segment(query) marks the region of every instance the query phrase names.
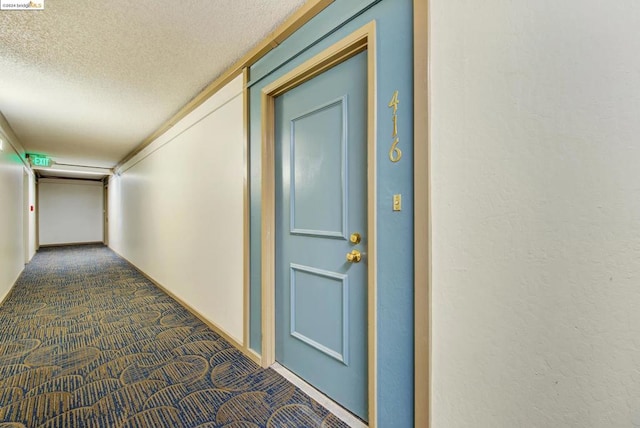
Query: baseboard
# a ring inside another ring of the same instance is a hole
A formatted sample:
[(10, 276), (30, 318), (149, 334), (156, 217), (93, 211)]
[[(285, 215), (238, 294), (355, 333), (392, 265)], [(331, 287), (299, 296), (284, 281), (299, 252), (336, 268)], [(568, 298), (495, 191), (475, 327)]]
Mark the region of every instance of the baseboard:
[(4, 297), (0, 299), (0, 306), (2, 306), (11, 296), (15, 288), (15, 286), (17, 282), (17, 280), (16, 280)]
[(256, 363), (261, 366), (262, 366), (262, 356), (252, 349), (251, 348), (247, 348), (245, 352), (244, 350), (245, 355), (246, 355)]
[(47, 244), (43, 244), (39, 245), (39, 248), (62, 247), (73, 246), (94, 245), (98, 245), (99, 244), (104, 245), (104, 242), (100, 241), (92, 241), (90, 242), (79, 242), (67, 243)]
[[(16, 282), (17, 284), (18, 280), (16, 280), (11, 287), (0, 301), (0, 306), (4, 305), (4, 301), (5, 303), (13, 293), (13, 291), (16, 287)], [(20, 278), (19, 275), (18, 278)]]
[(211, 321), (190, 305), (165, 287), (121, 254), (109, 246), (110, 250), (126, 261), (147, 279), (159, 289), (170, 297), (215, 332), (221, 336), (244, 354), (248, 358), (257, 364), (261, 365), (261, 357), (254, 351), (241, 343), (222, 328), (215, 323)]
[(9, 290), (7, 292), (4, 296), (4, 297), (0, 298), (0, 306), (2, 306), (11, 296), (15, 289), (17, 283), (20, 277), (24, 271), (24, 266), (23, 268), (18, 274)]
[(141, 271), (136, 267), (136, 269), (157, 287), (162, 291), (173, 299), (210, 328), (220, 335), (226, 340), (233, 344), (238, 349), (242, 350), (243, 345), (234, 338), (222, 328), (205, 317), (194, 308), (172, 292), (162, 285), (145, 273)]

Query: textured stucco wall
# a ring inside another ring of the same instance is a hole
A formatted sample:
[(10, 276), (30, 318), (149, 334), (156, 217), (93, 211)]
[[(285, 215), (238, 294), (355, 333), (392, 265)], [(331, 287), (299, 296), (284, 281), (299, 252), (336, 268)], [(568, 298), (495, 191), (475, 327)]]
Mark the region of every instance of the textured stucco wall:
[(9, 144), (6, 136), (0, 131), (0, 139), (4, 140), (3, 149), (0, 153), (0, 301), (2, 301), (12, 287), (15, 281), (24, 268), (25, 257), (23, 229), (23, 174), (24, 168), (19, 156)]
[(612, 2), (576, 0), (561, 1), (493, 0), (478, 3), (459, 0), (431, 0), (433, 236), (433, 427), (640, 427), (640, 125), (640, 3), (630, 0)]

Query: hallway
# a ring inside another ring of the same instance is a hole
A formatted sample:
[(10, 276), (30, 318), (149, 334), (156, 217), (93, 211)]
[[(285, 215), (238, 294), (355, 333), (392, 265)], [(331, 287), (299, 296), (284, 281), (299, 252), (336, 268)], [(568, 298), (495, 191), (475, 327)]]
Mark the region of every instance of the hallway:
[(130, 264), (102, 244), (41, 248), (23, 272), (10, 295), (0, 308), (0, 422), (16, 422), (10, 427), (80, 427), (244, 427), (346, 427), (346, 425), (271, 369), (262, 369), (144, 277)]
[(1, 0), (0, 5), (0, 397), (0, 428), (38, 427), (187, 426), (239, 428), (340, 425), (300, 390), (352, 426), (344, 411), (370, 428), (640, 427), (640, 55), (640, 1), (415, 0), (257, 0), (168, 2)]
[[(332, 426), (338, 423), (289, 386), (279, 390), (280, 375), (349, 425), (375, 427), (428, 427), (428, 345), (427, 340), (428, 274), (414, 268), (416, 258), (424, 266), (427, 239), (414, 237), (427, 226), (426, 196), (413, 171), (426, 171), (426, 129), (414, 126), (426, 112), (426, 85), (412, 81), (427, 76), (426, 34), (412, 30), (427, 27), (426, 4), (419, 0), (243, 0), (224, 5), (218, 2), (154, 2), (152, 6), (128, 2), (43, 2), (0, 12), (0, 205), (0, 303), (18, 286), (6, 308), (16, 305), (15, 297), (44, 282), (23, 283), (51, 253), (45, 247), (98, 244), (128, 267), (109, 276), (119, 294), (89, 295), (79, 284), (103, 270), (92, 262), (76, 272), (83, 280), (64, 280), (65, 295), (33, 290), (34, 296), (44, 294), (59, 311), (73, 301), (79, 328), (68, 324), (37, 305), (33, 312), (13, 311), (8, 319), (42, 319), (36, 332), (10, 334), (0, 347), (21, 365), (32, 353), (62, 360), (51, 376), (82, 376), (41, 394), (36, 385), (9, 390), (0, 405), (3, 419), (37, 418), (32, 427), (56, 417), (136, 424), (137, 418), (179, 420), (190, 427), (214, 420), (214, 426), (256, 427), (277, 426)], [(76, 389), (86, 387), (87, 375), (116, 358), (117, 371), (107, 374), (114, 389), (83, 402), (76, 398)], [(212, 348), (167, 366), (192, 330), (206, 327), (215, 333)], [(230, 390), (192, 421), (184, 412), (193, 388)], [(147, 307), (172, 300), (191, 315), (169, 333), (156, 331), (171, 311)], [(242, 365), (232, 368), (248, 385), (227, 387), (214, 356), (229, 354)], [(166, 341), (150, 363), (136, 360), (158, 336)], [(279, 421), (280, 416), (300, 405), (313, 421)], [(176, 397), (151, 410), (148, 399), (168, 387)], [(230, 405), (250, 409), (246, 418), (236, 422), (223, 415)], [(72, 263), (49, 263), (54, 279), (78, 267)], [(144, 303), (140, 280), (161, 296), (161, 302)], [(175, 376), (186, 372), (203, 375), (185, 390)], [(146, 377), (153, 387), (147, 391), (128, 384)], [(79, 375), (69, 371), (73, 362), (82, 355)], [(128, 306), (143, 301), (140, 308), (112, 307), (118, 299)], [(128, 275), (134, 275), (132, 292), (126, 290)], [(60, 335), (33, 342), (43, 333)], [(89, 355), (80, 354), (74, 346), (84, 346)]]

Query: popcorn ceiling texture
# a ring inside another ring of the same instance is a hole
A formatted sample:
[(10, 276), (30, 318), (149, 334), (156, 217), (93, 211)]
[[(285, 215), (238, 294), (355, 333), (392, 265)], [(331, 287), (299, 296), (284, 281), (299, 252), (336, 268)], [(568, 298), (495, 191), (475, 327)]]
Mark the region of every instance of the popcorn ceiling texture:
[(48, 0), (43, 11), (1, 11), (0, 19), (0, 110), (6, 117), (27, 151), (42, 152), (52, 155), (56, 161), (89, 164), (99, 166), (113, 166), (207, 85), (273, 30), (287, 16), (303, 4), (304, 0), (186, 0), (174, 1), (160, 0), (135, 2), (120, 0), (96, 1)]

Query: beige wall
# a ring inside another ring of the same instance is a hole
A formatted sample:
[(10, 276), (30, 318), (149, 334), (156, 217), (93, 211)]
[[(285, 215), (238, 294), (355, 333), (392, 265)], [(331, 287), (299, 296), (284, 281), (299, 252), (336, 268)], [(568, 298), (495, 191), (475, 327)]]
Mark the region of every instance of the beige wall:
[(433, 243), (433, 427), (640, 427), (640, 120), (640, 5), (636, 0), (490, 1), (431, 0)]
[[(33, 229), (27, 231), (29, 237), (26, 243), (24, 232), (27, 202), (24, 198), (24, 172), (26, 168), (20, 157), (23, 153), (23, 149), (16, 140), (10, 137), (11, 133), (5, 130), (0, 122), (0, 138), (4, 141), (3, 148), (0, 152), (0, 301), (5, 297), (24, 268), (24, 264), (30, 260), (35, 251), (35, 234)], [(30, 189), (29, 198), (34, 200), (34, 178), (31, 170), (27, 169), (28, 188)], [(35, 214), (30, 212), (26, 227), (35, 226)]]
[[(28, 202), (25, 208), (29, 210), (27, 215), (28, 219), (27, 237), (28, 243), (27, 256), (27, 263), (34, 256), (37, 248), (36, 224), (37, 220), (36, 212), (37, 208), (36, 193), (36, 183), (34, 174), (28, 171)], [(29, 208), (33, 206), (34, 210), (32, 212)]]
[(98, 242), (103, 242), (103, 183), (94, 181), (59, 179), (39, 179), (39, 231), (40, 245), (63, 244)]
[(217, 326), (242, 343), (243, 339), (243, 144), (242, 78), (238, 77), (222, 89), (130, 161), (109, 182), (109, 230), (110, 246)]

